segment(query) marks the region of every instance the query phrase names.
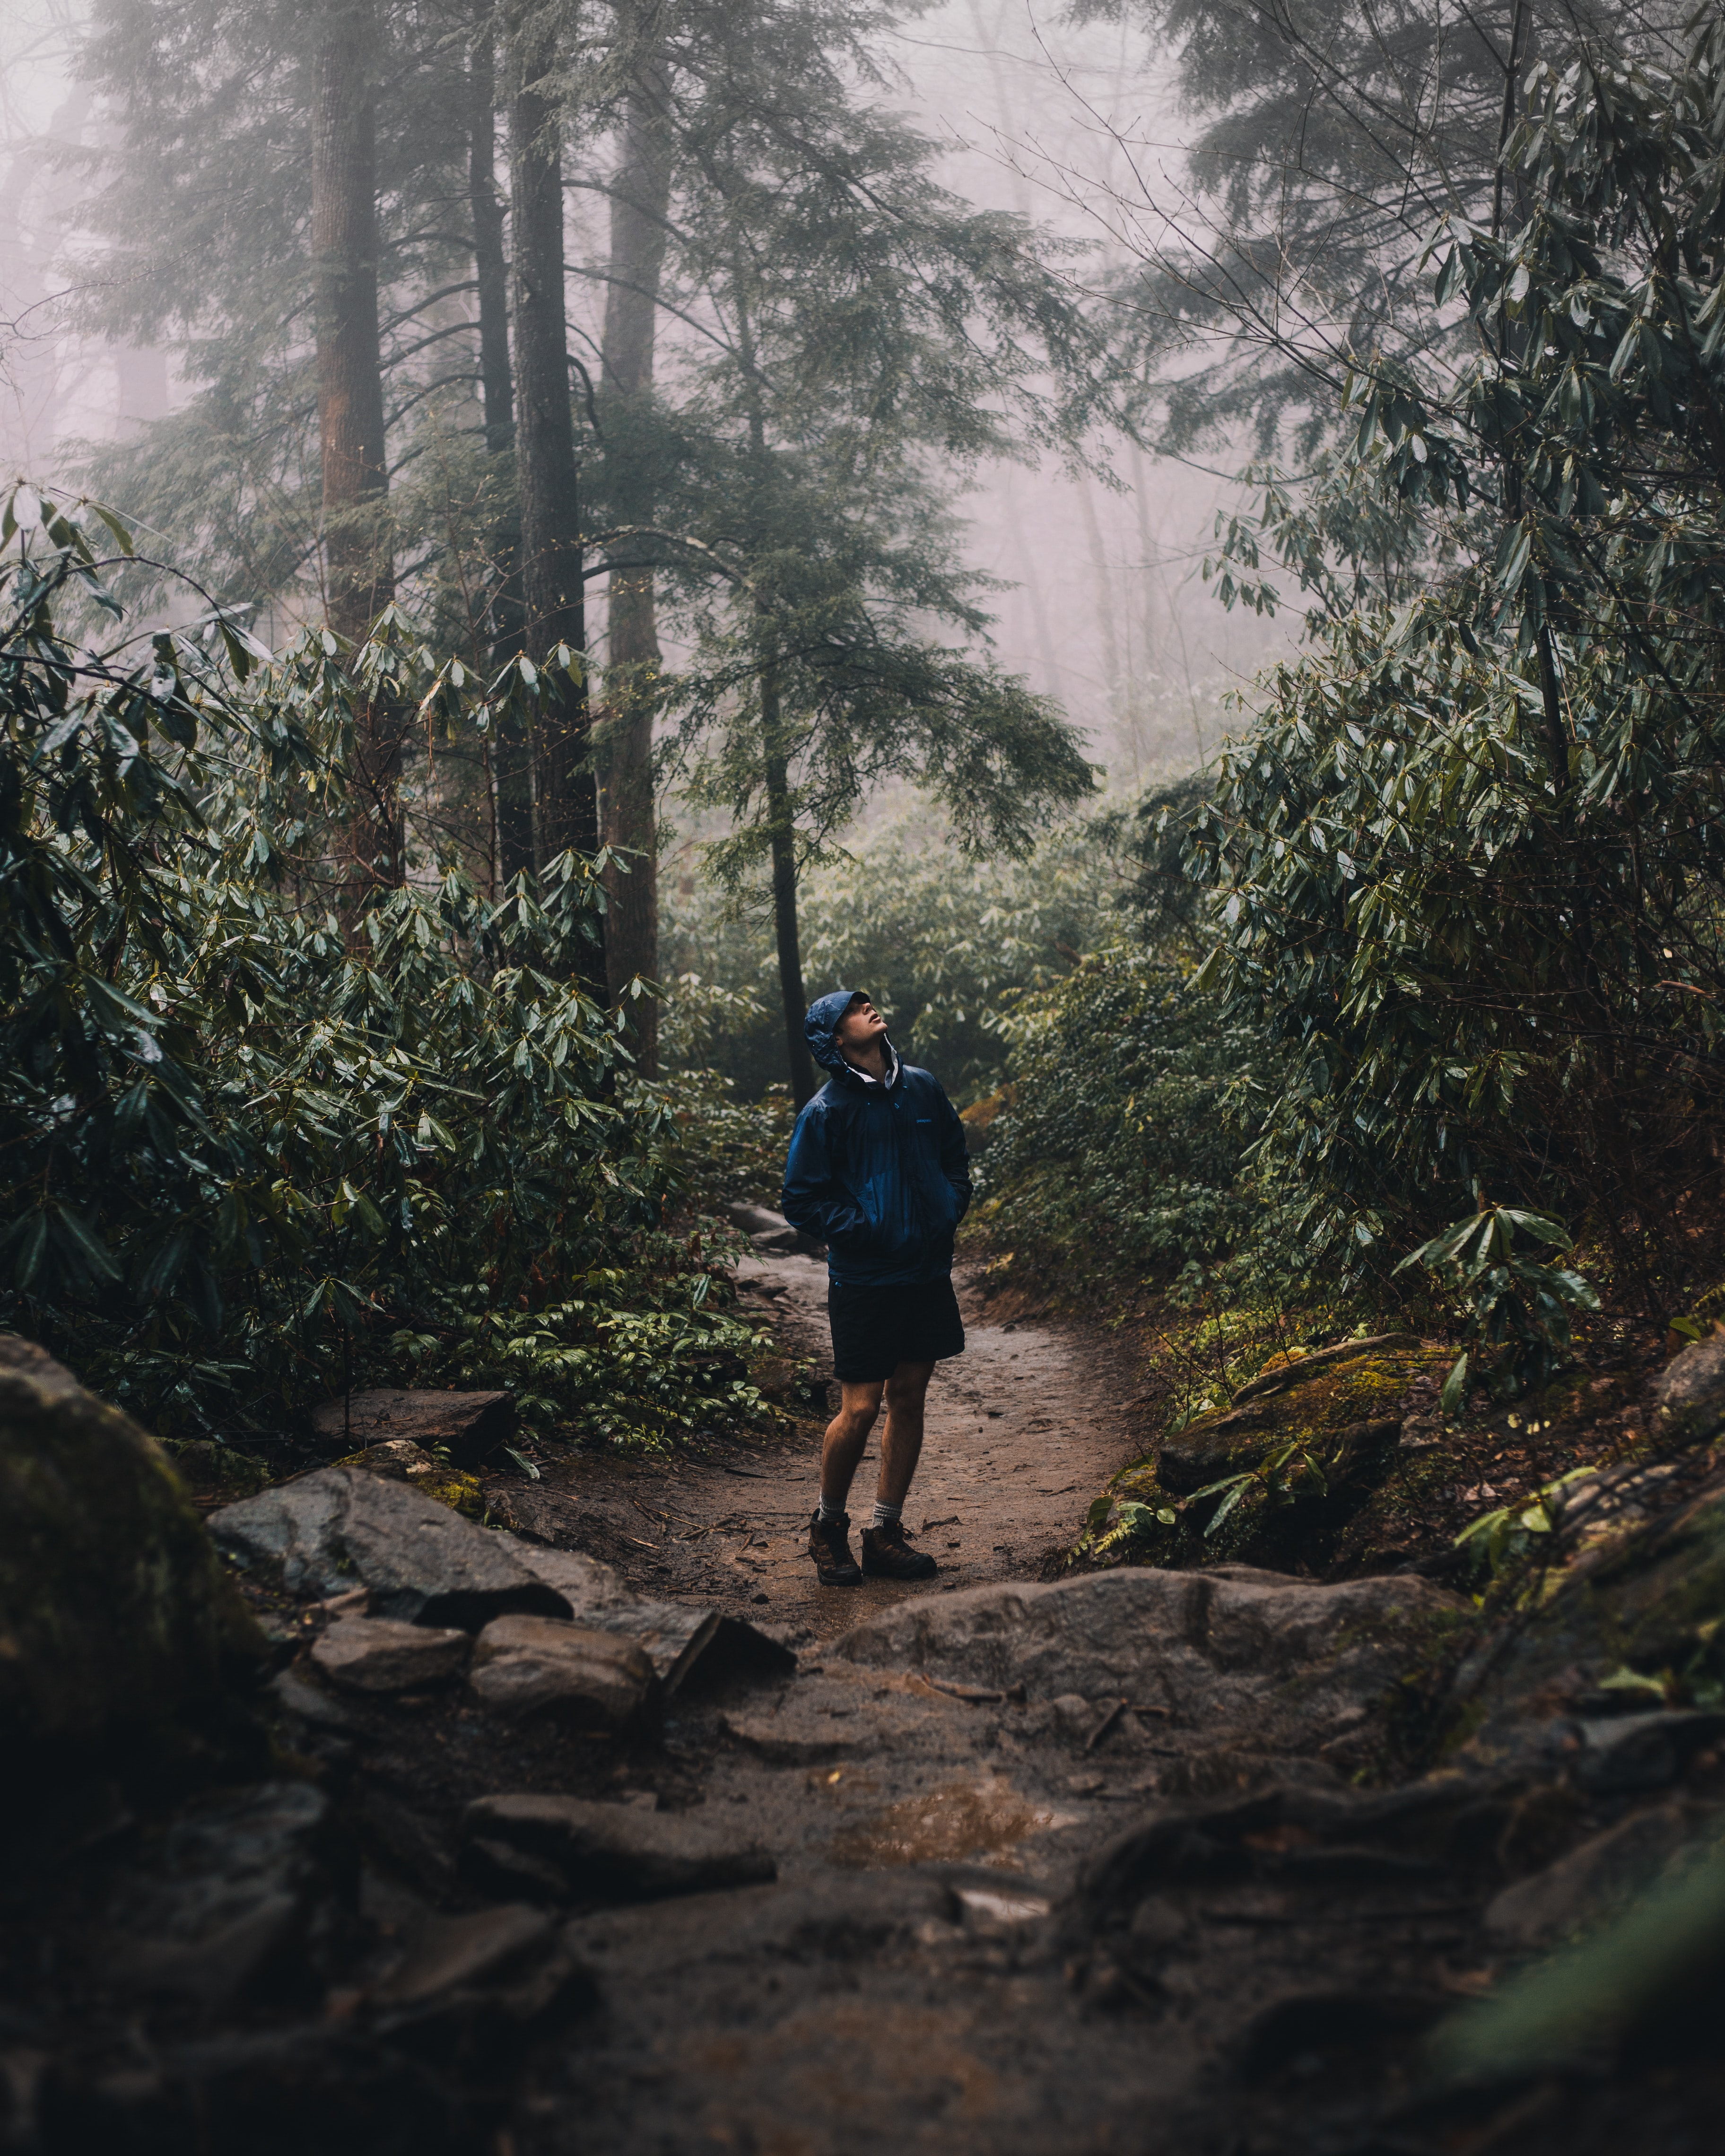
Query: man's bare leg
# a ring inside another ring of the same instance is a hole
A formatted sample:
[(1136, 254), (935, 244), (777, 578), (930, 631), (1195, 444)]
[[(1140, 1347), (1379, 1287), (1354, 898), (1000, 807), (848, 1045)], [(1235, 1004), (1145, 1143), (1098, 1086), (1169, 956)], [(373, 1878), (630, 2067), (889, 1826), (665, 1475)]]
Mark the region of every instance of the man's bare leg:
[(886, 1388), (886, 1381), (855, 1383), (843, 1382), (841, 1405), (825, 1431), (822, 1459), (821, 1498), (830, 1510), (842, 1512)]
[(824, 1440), (821, 1498), (832, 1510), (843, 1511), (884, 1396), (887, 1409), (876, 1495), (879, 1502), (896, 1507), (903, 1505), (920, 1459), (924, 1433), (927, 1392), (935, 1364), (901, 1363), (889, 1380), (843, 1383), (840, 1409), (828, 1426)]
[(896, 1508), (903, 1506), (916, 1468), (923, 1442), (927, 1393), (935, 1366), (932, 1363), (900, 1363), (884, 1388), (888, 1415), (883, 1435), (876, 1501)]
[(874, 1522), (864, 1533), (863, 1573), (897, 1579), (921, 1579), (937, 1571), (932, 1559), (907, 1548), (900, 1515), (919, 1460), (924, 1435), (926, 1396), (934, 1363), (901, 1363), (888, 1380), (843, 1383), (840, 1409), (828, 1426), (823, 1447), (821, 1502), (826, 1521), (818, 1516), (811, 1528), (810, 1552), (824, 1584), (850, 1584), (859, 1577), (844, 1543), (845, 1502), (884, 1397), (887, 1407)]

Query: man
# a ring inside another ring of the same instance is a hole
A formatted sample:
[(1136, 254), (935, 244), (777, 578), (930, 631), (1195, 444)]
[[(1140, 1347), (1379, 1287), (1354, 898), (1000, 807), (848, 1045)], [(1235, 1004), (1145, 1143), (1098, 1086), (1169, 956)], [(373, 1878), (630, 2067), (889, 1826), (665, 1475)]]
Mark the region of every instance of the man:
[[(827, 1245), (834, 1369), (843, 1400), (824, 1436), (820, 1502), (810, 1526), (809, 1551), (823, 1585), (853, 1585), (867, 1575), (909, 1581), (934, 1574), (934, 1559), (910, 1548), (901, 1514), (922, 1445), (926, 1392), (936, 1363), (963, 1352), (964, 1332), (950, 1277), (955, 1229), (970, 1203), (971, 1186), (963, 1126), (940, 1086), (929, 1072), (901, 1064), (888, 1038), (886, 1023), (865, 994), (839, 989), (809, 1006), (804, 1031), (815, 1060), (833, 1075), (798, 1116), (789, 1149), (781, 1205), (788, 1221)], [(846, 1498), (884, 1397), (887, 1410), (873, 1522), (862, 1534), (860, 1569), (850, 1555)]]

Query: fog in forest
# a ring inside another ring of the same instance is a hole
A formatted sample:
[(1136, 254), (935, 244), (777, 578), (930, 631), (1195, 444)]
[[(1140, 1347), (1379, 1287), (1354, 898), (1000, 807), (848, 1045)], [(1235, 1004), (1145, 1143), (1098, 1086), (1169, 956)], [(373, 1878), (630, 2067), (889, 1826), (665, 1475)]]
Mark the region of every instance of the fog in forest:
[[(1060, 701), (1115, 786), (1130, 788), (1203, 761), (1230, 723), (1223, 703), (1289, 642), (1289, 623), (1223, 609), (1199, 576), (1220, 507), (1240, 506), (1245, 450), (1223, 439), (1186, 456), (1166, 455), (1101, 429), (1087, 442), (1096, 470), (1076, 475), (1055, 456), (984, 466), (960, 503), (964, 558), (1003, 587), (987, 599), (999, 663)], [(1116, 192), (1142, 206), (1147, 182), (1183, 190), (1178, 116), (1150, 37), (1131, 21), (1079, 23), (1034, 0), (951, 0), (891, 26), (875, 42), (885, 80), (860, 93), (906, 116), (942, 147), (935, 168), (941, 182), (976, 206), (1012, 209), (1082, 248), (1069, 266), (1081, 287), (1098, 289), (1124, 261)], [(126, 439), (185, 403), (173, 356), (80, 330), (77, 319), (89, 277), (89, 237), (79, 214), (113, 126), (73, 64), (85, 15), (80, 0), (12, 0), (1, 27), (0, 321), (0, 467), (49, 481), (63, 480), (69, 453)], [(567, 194), (568, 309), (576, 335), (596, 349), (604, 290), (586, 270), (604, 257), (603, 207), (574, 188)], [(614, 140), (584, 141), (570, 165), (603, 172), (616, 156)], [(660, 325), (660, 352), (675, 354), (679, 326)], [(603, 650), (603, 600), (589, 624)]]

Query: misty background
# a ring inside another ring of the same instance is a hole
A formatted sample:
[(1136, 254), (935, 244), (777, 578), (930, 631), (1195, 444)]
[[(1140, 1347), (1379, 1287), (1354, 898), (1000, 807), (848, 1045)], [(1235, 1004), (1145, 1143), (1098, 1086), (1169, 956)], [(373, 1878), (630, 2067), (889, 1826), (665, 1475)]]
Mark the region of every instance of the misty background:
[[(1094, 441), (1100, 473), (1075, 475), (1054, 460), (987, 466), (962, 502), (964, 557), (1002, 587), (988, 600), (999, 663), (1060, 703), (1114, 788), (1132, 788), (1203, 763), (1230, 721), (1224, 701), (1290, 640), (1291, 622), (1221, 608), (1199, 574), (1219, 511), (1241, 503), (1238, 455), (1223, 446), (1204, 459), (1148, 454), (1135, 443)], [(1178, 113), (1151, 41), (1135, 22), (1073, 23), (1061, 10), (1017, 0), (952, 0), (883, 33), (878, 49), (889, 80), (869, 91), (942, 146), (935, 176), (971, 203), (1017, 212), (1086, 248), (1070, 265), (1080, 281), (1100, 285), (1122, 261), (1117, 195), (1181, 184)], [(13, 0), (0, 17), (0, 465), (11, 474), (60, 482), (90, 446), (121, 442), (184, 405), (190, 393), (168, 352), (120, 345), (77, 326), (92, 237), (80, 219), (113, 125), (74, 66), (86, 12), (80, 0)], [(596, 347), (603, 297), (591, 267), (604, 259), (603, 207), (574, 187), (567, 192), (568, 308), (574, 334)], [(270, 642), (285, 634), (295, 610), (284, 603), (278, 620), (259, 625)], [(660, 321), (660, 352), (676, 352), (678, 325)], [(604, 603), (598, 598), (589, 624), (603, 649)], [(583, 162), (603, 165), (607, 145), (583, 145)]]

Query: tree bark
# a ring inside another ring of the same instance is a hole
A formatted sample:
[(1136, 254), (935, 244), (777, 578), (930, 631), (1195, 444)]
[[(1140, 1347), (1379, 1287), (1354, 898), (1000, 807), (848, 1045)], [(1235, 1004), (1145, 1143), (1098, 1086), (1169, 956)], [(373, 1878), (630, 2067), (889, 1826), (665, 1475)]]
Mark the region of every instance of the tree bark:
[[(311, 235), (314, 264), (317, 383), (328, 621), (339, 636), (362, 643), (374, 618), (393, 598), (379, 325), (374, 91), (375, 17), (371, 0), (331, 0), (315, 17)], [(347, 873), (356, 901), (368, 888), (399, 884), (403, 872), (399, 785), (403, 735), (400, 716), (386, 698), (367, 698), (358, 706), (349, 778), (357, 802), (346, 834)]]
[[(629, 851), (627, 868), (608, 871), (607, 960), (611, 998), (617, 1002), (635, 976), (657, 979), (656, 824), (652, 747), (661, 654), (657, 637), (655, 579), (650, 568), (613, 571), (608, 585), (608, 659), (602, 824), (605, 843)], [(610, 266), (603, 342), (603, 401), (614, 457), (622, 449), (613, 506), (621, 524), (650, 524), (655, 508), (649, 475), (628, 460), (629, 418), (650, 399), (653, 387), (657, 300), (666, 244), (670, 172), (660, 73), (646, 69), (625, 103), (622, 158), (610, 208)], [(644, 1075), (658, 1075), (658, 1005), (644, 996), (627, 1005), (634, 1029), (637, 1063)]]
[[(579, 498), (564, 308), (564, 245), (560, 117), (545, 85), (555, 58), (555, 41), (540, 11), (516, 0), (511, 8), (514, 80), (510, 114), (517, 456), (526, 651), (542, 664), (561, 644), (584, 658), (586, 642)], [(568, 847), (592, 855), (598, 846), (597, 793), (588, 753), (588, 706), (584, 678), (572, 682), (558, 668), (553, 695), (542, 712), (532, 754), (536, 866), (541, 870)], [(598, 993), (606, 989), (602, 957), (595, 972)]]
[(507, 330), (507, 264), (504, 242), (505, 212), (495, 184), (495, 33), (488, 20), (476, 38), (470, 55), (469, 184), (478, 300), (480, 387), (486, 450), (493, 457), (507, 452), (514, 444), (514, 402)]
[(783, 750), (781, 709), (778, 685), (769, 665), (761, 675), (761, 708), (772, 870), (772, 897), (778, 968), (786, 1033), (788, 1073), (794, 1104), (799, 1111), (816, 1090), (813, 1060), (804, 1031), (807, 1001), (800, 958), (794, 826), (787, 760)]
[[(488, 13), (470, 54), (469, 187), (479, 306), (479, 357), (485, 440), (506, 507), (493, 533), (489, 640), (494, 665), (522, 650), (525, 619), (520, 569), (521, 537), (512, 471), (515, 440), (515, 410), (508, 331), (508, 264), (505, 244), (505, 211), (495, 179), (495, 33)], [(502, 883), (533, 865), (526, 736), (514, 720), (499, 725), (490, 747), (496, 875)]]

